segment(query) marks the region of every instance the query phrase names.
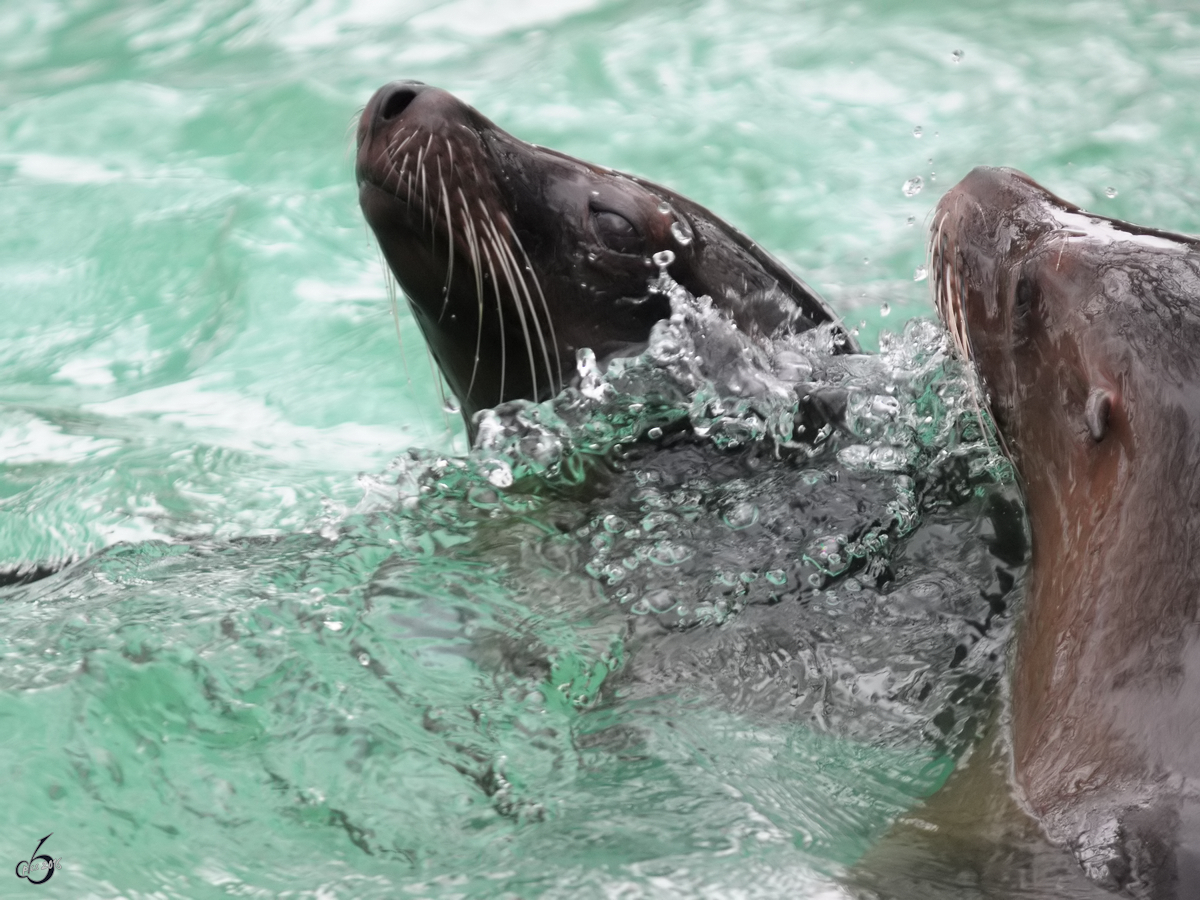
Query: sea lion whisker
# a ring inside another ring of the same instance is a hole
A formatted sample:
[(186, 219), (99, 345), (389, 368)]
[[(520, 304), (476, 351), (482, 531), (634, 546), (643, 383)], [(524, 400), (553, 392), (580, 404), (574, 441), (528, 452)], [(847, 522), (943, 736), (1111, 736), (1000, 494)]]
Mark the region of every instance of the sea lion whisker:
[[(442, 208), (442, 198), (436, 195), (434, 205), (431, 211), (431, 232), (432, 240), (436, 241), (437, 228), (439, 219), (438, 218)], [(437, 172), (438, 186), (444, 185), (444, 180), (442, 172), (441, 161), (440, 157), (435, 157), (435, 163)], [(431, 244), (436, 249), (436, 243)]]
[(414, 162), (412, 193), (410, 197), (410, 204), (416, 197), (418, 182), (420, 185), (420, 196), (421, 230), (425, 231), (425, 222), (427, 203), (425, 187), (424, 157), (424, 147), (418, 149), (416, 158)]
[[(546, 383), (552, 395), (562, 388), (555, 381), (550, 361), (550, 357), (540, 317), (535, 306), (523, 272), (510, 243), (506, 241), (503, 245), (504, 250), (510, 262), (512, 271), (535, 331), (541, 351), (546, 373)], [(511, 233), (511, 227), (505, 216), (505, 224)]]
[[(528, 357), (532, 382), (532, 396), (538, 398), (536, 367), (534, 359), (534, 351), (524, 306), (521, 295), (515, 284), (515, 274), (510, 268), (508, 262), (509, 255), (505, 252), (507, 248), (496, 229), (488, 211), (480, 200), (479, 204), (484, 217), (481, 221), (490, 239), (490, 244), (496, 256), (496, 268), (502, 272), (513, 298), (513, 303), (521, 329)], [(497, 279), (494, 285), (498, 306), (502, 302)]]
[(397, 295), (397, 283), (393, 274), (387, 264), (382, 252), (382, 248), (378, 248), (378, 257), (384, 272), (385, 288), (401, 354), (402, 363), (405, 373), (406, 380), (411, 381), (409, 373), (400, 324)]
[[(493, 294), (495, 299), (500, 343), (499, 398), (503, 402), (507, 367), (507, 358), (506, 333), (504, 327), (502, 301), (500, 293), (500, 285), (486, 232), (481, 234), (480, 248), (487, 264), (487, 270), (491, 278)], [(481, 303), (480, 335), (482, 332), (482, 314), (483, 308)]]
[(425, 146), (420, 152), (418, 156), (417, 167), (420, 173), (422, 217), (422, 229), (424, 229), (426, 214), (428, 207), (428, 200), (426, 171), (427, 167), (426, 162), (433, 139), (433, 135), (430, 134)]
[[(524, 247), (508, 216), (505, 216), (503, 220), (515, 245), (520, 251), (525, 263), (525, 268), (537, 291), (545, 321), (550, 333), (550, 342), (552, 346), (558, 347), (558, 342), (553, 320), (540, 281)], [(561, 358), (556, 353), (555, 357), (557, 372), (557, 381), (553, 378), (547, 358), (547, 377), (551, 382), (555, 393), (560, 392), (565, 384), (562, 369)], [(543, 340), (543, 353), (547, 352)]]
[(350, 120), (347, 124), (345, 135), (347, 142), (346, 152), (347, 156), (352, 152), (357, 151), (357, 143), (356, 134), (360, 128), (362, 116), (365, 111), (365, 107), (361, 107), (358, 111)]
[(471, 267), (475, 277), (476, 292), (478, 301), (477, 322), (477, 333), (471, 375), (466, 394), (470, 395), (477, 377), (480, 360), (484, 312), (484, 301), (483, 297), (481, 256), (473, 221), (470, 216), (469, 207), (460, 185), (457, 191), (462, 204), (460, 208), (464, 224), (464, 238), (471, 256)]
[(438, 322), (441, 323), (449, 303), (453, 276), (454, 258), (454, 241), (452, 211), (445, 181), (440, 179), (440, 160), (439, 163), (439, 185), (441, 190), (442, 204), (445, 208), (447, 227), (447, 242), (448, 258), (446, 279), (443, 289), (443, 301), (441, 310), (438, 317)]
[(389, 146), (385, 154), (389, 164), (389, 171), (395, 174), (398, 182), (407, 163), (408, 156), (407, 151), (397, 166), (397, 161), (400, 156), (400, 152), (413, 135), (411, 134), (394, 147)]
[(402, 173), (403, 162), (398, 167), (397, 160), (397, 154), (392, 152), (389, 147), (389, 151), (385, 155), (387, 162), (387, 176), (385, 184), (394, 180), (396, 186), (393, 192), (399, 199), (399, 186), (402, 179)]
[[(414, 130), (408, 130), (407, 133), (403, 130), (399, 130), (388, 145), (387, 150), (390, 155), (394, 156), (418, 133)], [(404, 135), (403, 140), (400, 140), (401, 135)]]
[[(407, 166), (410, 155), (407, 151), (401, 160), (397, 174), (397, 181), (395, 193), (398, 199), (404, 200), (407, 198), (401, 195), (401, 190), (405, 185), (405, 180), (408, 176)], [(406, 208), (406, 219), (411, 225), (411, 208)], [(406, 207), (410, 206), (406, 202)]]

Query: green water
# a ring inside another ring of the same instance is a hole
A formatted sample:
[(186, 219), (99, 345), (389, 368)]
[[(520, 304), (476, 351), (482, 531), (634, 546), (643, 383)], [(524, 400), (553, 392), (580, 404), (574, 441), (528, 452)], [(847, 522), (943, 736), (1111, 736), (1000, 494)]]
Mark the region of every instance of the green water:
[[(983, 11), (956, 3), (580, 2), (493, 3), (7, 3), (0, 5), (0, 554), (4, 566), (75, 557), (124, 541), (84, 575), (5, 595), (0, 602), (0, 768), (8, 785), (0, 814), (0, 864), (27, 859), (42, 836), (64, 867), (42, 888), (0, 873), (0, 896), (102, 897), (662, 895), (685, 893), (838, 896), (828, 877), (946, 774), (938, 758), (755, 721), (670, 698), (623, 711), (631, 746), (614, 746), (609, 721), (492, 675), (458, 645), (464, 620), (501, 632), (530, 614), (524, 599), (462, 559), (441, 562), (432, 549), (465, 540), (453, 519), (415, 534), (408, 524), (360, 526), (350, 512), (405, 448), (462, 452), (461, 426), (443, 405), (415, 325), (402, 315), (398, 342), (378, 257), (357, 209), (351, 162), (352, 124), (372, 90), (392, 78), (413, 77), (454, 90), (515, 135), (665, 183), (717, 210), (795, 268), (874, 343), (880, 329), (932, 311), (923, 280), (924, 226), (938, 195), (977, 163), (1014, 165), (1087, 208), (1168, 229), (1200, 232), (1200, 161), (1193, 94), (1200, 67), (1200, 15), (1171, 2), (1005, 3)], [(610, 663), (610, 625), (552, 606), (533, 615), (560, 665), (551, 680), (592, 691)], [(593, 590), (583, 575), (558, 573), (545, 594), (586, 599)], [(427, 566), (388, 566), (392, 546), (429, 544)]]

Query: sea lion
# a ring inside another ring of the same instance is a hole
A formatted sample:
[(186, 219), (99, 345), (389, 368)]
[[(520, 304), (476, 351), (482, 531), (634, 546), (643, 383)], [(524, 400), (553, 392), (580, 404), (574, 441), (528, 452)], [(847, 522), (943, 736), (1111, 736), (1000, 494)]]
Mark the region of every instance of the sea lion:
[[(367, 104), (358, 127), (356, 173), (361, 208), (451, 390), (458, 398), (470, 431), (475, 412), (515, 398), (538, 400), (554, 395), (575, 376), (577, 350), (589, 347), (601, 363), (616, 356), (636, 354), (645, 346), (653, 323), (671, 314), (667, 297), (647, 290), (658, 271), (654, 254), (671, 250), (670, 275), (695, 296), (709, 295), (747, 332), (769, 335), (784, 326), (799, 331), (837, 318), (817, 293), (752, 241), (701, 206), (659, 185), (517, 140), (451, 94), (415, 81), (400, 81), (382, 87)], [(843, 350), (858, 351), (854, 339), (843, 331), (837, 336)]]
[(936, 304), (961, 351), (975, 361), (996, 427), (1024, 486), (1032, 543), (1028, 588), (1011, 677), (1011, 741), (1017, 795), (1051, 838), (1070, 847), (1089, 876), (1101, 884), (1139, 898), (1200, 898), (1200, 406), (1200, 241), (1084, 212), (1011, 169), (977, 168), (943, 197), (934, 216), (931, 249)]

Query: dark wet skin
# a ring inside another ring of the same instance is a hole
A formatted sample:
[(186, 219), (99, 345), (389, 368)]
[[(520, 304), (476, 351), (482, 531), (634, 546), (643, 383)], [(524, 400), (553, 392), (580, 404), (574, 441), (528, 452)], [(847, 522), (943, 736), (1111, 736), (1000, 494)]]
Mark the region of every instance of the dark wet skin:
[[(769, 335), (784, 327), (798, 332), (836, 318), (823, 299), (754, 243), (701, 206), (660, 186), (520, 141), (447, 92), (411, 80), (385, 85), (369, 102), (359, 122), (356, 172), (361, 207), (451, 390), (460, 401), (470, 430), (473, 413), (511, 399), (546, 399), (575, 377), (577, 350), (589, 347), (600, 361), (641, 352), (655, 322), (671, 314), (666, 297), (647, 291), (659, 270), (651, 257), (668, 249), (675, 256), (668, 273), (695, 296), (710, 295), (746, 332)], [(842, 331), (842, 348), (857, 351), (853, 339)]]
[(933, 226), (933, 264), (938, 307), (961, 348), (975, 360), (992, 414), (1024, 486), (1032, 539), (1031, 571), (1012, 678), (1011, 733), (1015, 776), (1021, 798), (1053, 839), (1070, 845), (1093, 880), (1137, 898), (1200, 898), (1200, 574), (1200, 241), (1085, 213), (1012, 170), (979, 168), (940, 201)]

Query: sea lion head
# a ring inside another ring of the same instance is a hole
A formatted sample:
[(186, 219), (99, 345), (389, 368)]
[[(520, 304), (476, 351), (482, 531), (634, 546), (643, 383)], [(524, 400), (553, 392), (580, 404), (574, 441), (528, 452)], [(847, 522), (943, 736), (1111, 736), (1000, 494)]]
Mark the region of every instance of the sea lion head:
[[(413, 313), (469, 425), (474, 412), (516, 398), (539, 400), (557, 393), (575, 375), (577, 350), (589, 347), (600, 361), (643, 350), (654, 322), (671, 315), (667, 297), (647, 290), (659, 271), (653, 256), (671, 250), (669, 274), (695, 296), (709, 295), (749, 333), (770, 334), (783, 327), (799, 331), (835, 318), (821, 297), (751, 241), (699, 205), (658, 185), (518, 140), (449, 93), (413, 80), (383, 86), (365, 107), (358, 129), (356, 174), (362, 210), (379, 241), (385, 259), (411, 303)], [(842, 334), (843, 348), (856, 349), (849, 335)]]
[[(1200, 334), (1195, 277), (1197, 242), (1193, 239), (1091, 214), (1056, 196), (1017, 170), (979, 167), (943, 197), (935, 212), (931, 250), (936, 304), (961, 351), (974, 360), (988, 394), (990, 408), (1018, 466), (1033, 452), (1040, 472), (1051, 462), (1075, 455), (1067, 445), (1089, 452), (1114, 438), (1132, 452), (1130, 417), (1148, 425), (1155, 411), (1190, 401), (1198, 368), (1194, 347)], [(1062, 447), (1045, 446), (1046, 441), (1062, 442)]]

